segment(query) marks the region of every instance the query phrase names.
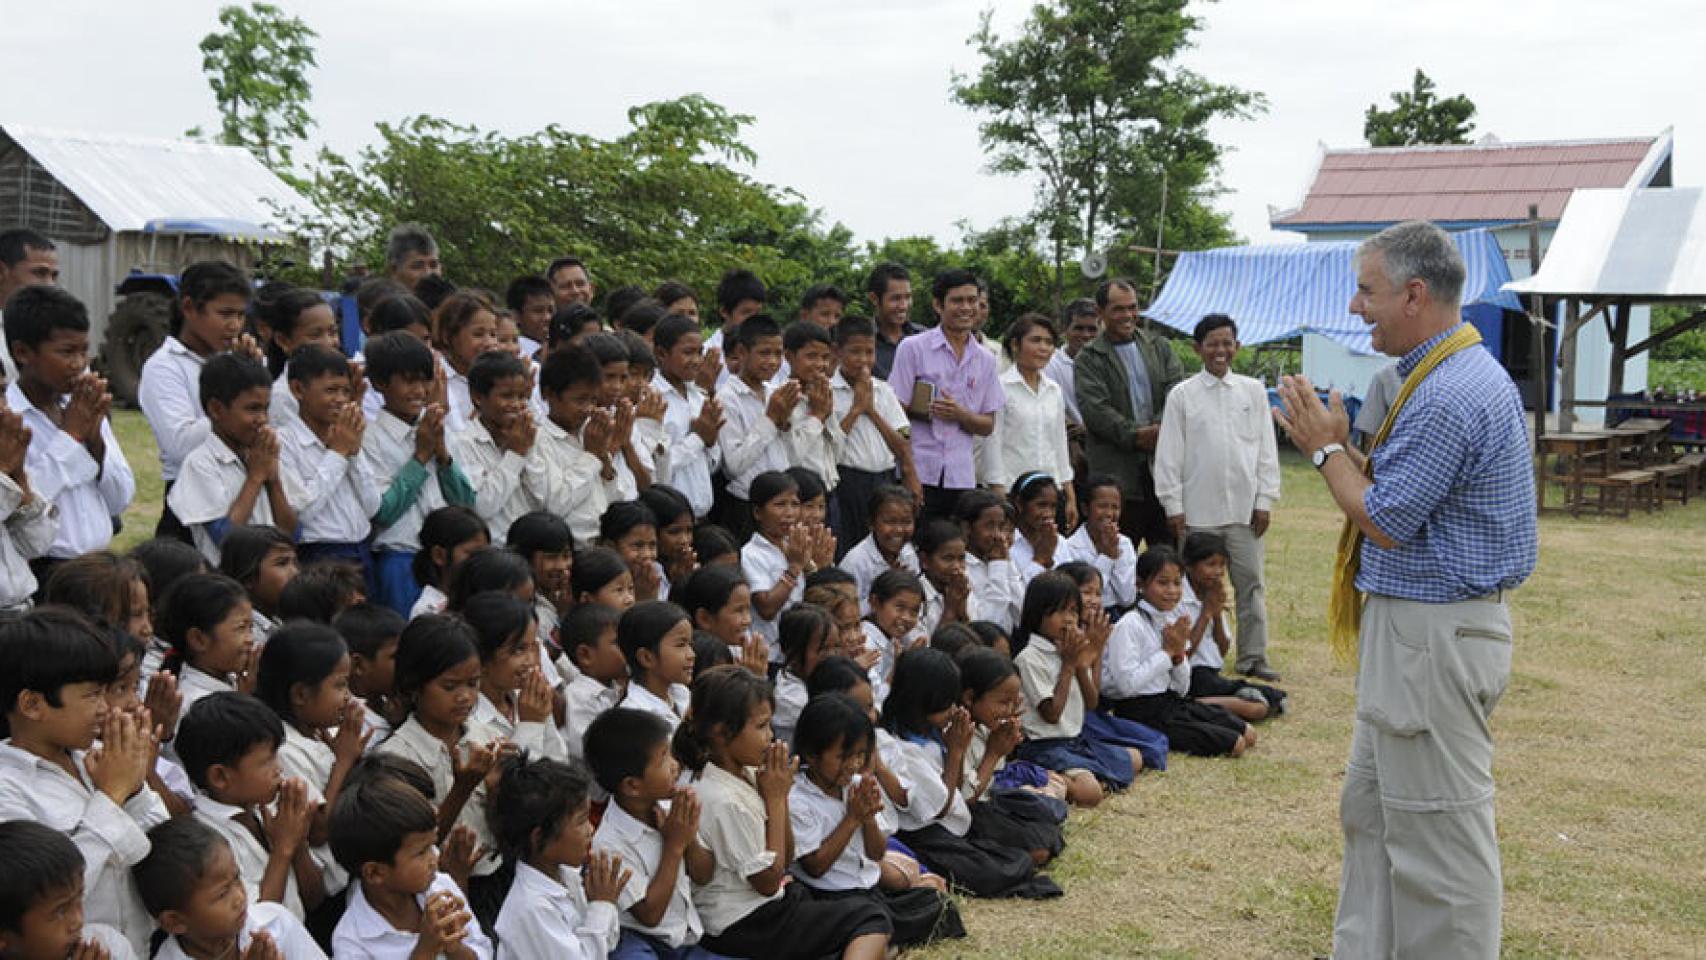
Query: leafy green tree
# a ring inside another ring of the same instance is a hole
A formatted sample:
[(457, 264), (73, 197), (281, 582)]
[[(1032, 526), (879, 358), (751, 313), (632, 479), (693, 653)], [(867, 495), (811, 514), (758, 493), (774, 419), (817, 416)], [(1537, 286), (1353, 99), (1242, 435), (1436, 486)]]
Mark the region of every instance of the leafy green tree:
[(1246, 118), (1267, 108), (1260, 93), (1214, 83), (1177, 63), (1202, 21), (1187, 11), (1187, 0), (1047, 0), (1036, 5), (1016, 36), (1006, 40), (995, 32), (989, 12), (971, 39), (983, 62), (975, 76), (954, 75), (952, 89), (954, 100), (986, 116), (979, 130), (993, 173), (1037, 175), (1039, 188), (1029, 220), (1052, 253), (1055, 304), (1064, 296), (1069, 249), (1097, 250), (1112, 236), (1152, 242), (1166, 191), (1164, 234), (1168, 244), (1190, 248), (1220, 245), (1233, 239), (1227, 217), (1211, 207), (1221, 149), (1207, 134), (1208, 123), (1219, 118)]
[(1463, 94), (1442, 99), (1437, 96), (1435, 83), (1418, 68), (1410, 90), (1392, 92), (1392, 109), (1382, 110), (1375, 104), (1366, 108), (1364, 135), (1369, 144), (1374, 147), (1427, 145), (1466, 144), (1474, 128), (1475, 104)]
[(289, 15), (270, 3), (256, 2), (249, 7), (223, 6), (217, 16), (221, 28), (201, 40), (202, 66), (215, 97), (221, 117), (219, 143), (247, 147), (263, 164), (282, 175), (290, 173), (292, 142), (304, 140), (314, 121), (307, 108), (312, 94), (307, 72), (317, 64), (313, 41), (319, 36), (300, 19)]

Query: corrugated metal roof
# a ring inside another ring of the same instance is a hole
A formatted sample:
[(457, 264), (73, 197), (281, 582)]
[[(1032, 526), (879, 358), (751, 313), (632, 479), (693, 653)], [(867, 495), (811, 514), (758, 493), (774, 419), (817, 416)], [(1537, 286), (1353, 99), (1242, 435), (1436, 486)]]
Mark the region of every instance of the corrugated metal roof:
[(1662, 188), (1638, 190), (1579, 190), (1571, 197), (1536, 276), (1504, 285), (1507, 291), (1581, 297), (1612, 296), (1706, 299), (1706, 188)]
[(81, 201), (108, 227), (116, 232), (139, 231), (152, 219), (233, 219), (273, 228), (284, 227), (276, 210), (283, 209), (310, 215), (313, 209), (307, 200), (242, 148), (174, 140), (139, 138), (61, 131), (5, 123), (0, 129)]
[(1670, 149), (1669, 131), (1658, 137), (1605, 140), (1326, 150), (1301, 204), (1296, 209), (1274, 212), (1269, 222), (1279, 229), (1358, 224), (1379, 225), (1417, 218), (1461, 224), (1526, 220), (1528, 205), (1538, 203), (1541, 219), (1557, 220), (1574, 188), (1643, 186)]

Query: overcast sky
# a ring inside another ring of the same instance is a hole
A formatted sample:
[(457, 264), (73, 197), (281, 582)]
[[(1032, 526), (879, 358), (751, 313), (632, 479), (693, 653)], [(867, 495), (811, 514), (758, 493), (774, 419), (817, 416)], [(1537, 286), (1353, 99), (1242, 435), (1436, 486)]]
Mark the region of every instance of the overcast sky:
[[(793, 189), (865, 240), (921, 233), (952, 242), (960, 220), (980, 227), (1030, 206), (1030, 184), (983, 173), (975, 116), (949, 101), (950, 74), (977, 66), (966, 39), (975, 29), (983, 0), (274, 0), (320, 32), (312, 111), (320, 123), (311, 140), (348, 152), (371, 140), (373, 123), (424, 113), (515, 134), (552, 124), (605, 137), (622, 133), (630, 105), (697, 92), (757, 120), (746, 136), (759, 155), (757, 177)], [(1700, 185), (1706, 149), (1706, 107), (1698, 94), (1698, 55), (1706, 45), (1706, 13), (1688, 0), (1517, 0), (1394, 4), (1357, 0), (1226, 0), (1198, 7), (1206, 26), (1184, 62), (1212, 79), (1266, 93), (1271, 109), (1256, 120), (1218, 124), (1214, 134), (1228, 147), (1219, 202), (1243, 237), (1257, 241), (1293, 238), (1267, 230), (1267, 207), (1295, 204), (1313, 167), (1318, 145), (1360, 145), (1363, 108), (1408, 85), (1420, 65), (1446, 94), (1467, 93), (1479, 107), (1477, 131), (1507, 140), (1650, 136), (1675, 127), (1677, 185)], [(0, 0), (0, 122), (163, 137), (217, 124), (196, 44), (215, 25), (218, 0), (57, 0), (51, 3)], [(996, 0), (996, 23), (1011, 32), (1030, 3)]]

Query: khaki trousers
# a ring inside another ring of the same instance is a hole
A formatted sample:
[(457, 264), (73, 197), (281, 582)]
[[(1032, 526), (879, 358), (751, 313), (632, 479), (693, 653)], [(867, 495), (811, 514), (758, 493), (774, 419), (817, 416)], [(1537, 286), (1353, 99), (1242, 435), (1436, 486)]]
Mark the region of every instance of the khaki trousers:
[(1228, 550), (1228, 575), (1234, 588), (1236, 621), (1234, 669), (1241, 674), (1256, 666), (1267, 666), (1267, 622), (1265, 602), (1263, 541), (1248, 523), (1211, 527), (1189, 527), (1188, 532), (1206, 532), (1220, 535)]
[(1502, 896), (1501, 866), (1494, 821), (1493, 746), (1488, 721), (1509, 680), (1512, 647), (1509, 612), (1500, 597), (1436, 605), (1371, 595), (1362, 616), (1355, 729), (1341, 802), (1344, 858), (1334, 936), (1335, 960), (1472, 960), (1499, 956)]

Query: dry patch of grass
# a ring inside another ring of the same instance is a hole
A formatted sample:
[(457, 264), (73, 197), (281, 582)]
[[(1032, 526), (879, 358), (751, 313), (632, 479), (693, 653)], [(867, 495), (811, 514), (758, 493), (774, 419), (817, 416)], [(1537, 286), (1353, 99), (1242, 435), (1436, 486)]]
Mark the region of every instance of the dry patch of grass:
[[(1697, 957), (1706, 931), (1706, 754), (1691, 718), (1706, 694), (1706, 507), (1698, 502), (1627, 520), (1548, 516), (1541, 521), (1541, 566), (1512, 602), (1517, 632), (1512, 683), (1494, 718), (1506, 899), (1504, 954), (1517, 958)], [(970, 939), (909, 954), (925, 960), (966, 957), (1041, 958), (1297, 958), (1327, 953), (1341, 861), (1337, 803), (1354, 706), (1354, 676), (1332, 659), (1324, 640), (1324, 606), (1339, 518), (1312, 469), (1289, 454), (1285, 461), (1285, 493), (1267, 542), (1271, 645), (1292, 696), (1292, 715), (1263, 727), (1258, 750), (1238, 762), (1180, 757), (1095, 811), (1075, 814), (1068, 826), (1069, 849), (1051, 870), (1068, 894), (1052, 902), (963, 901)], [(116, 546), (122, 550), (152, 535), (161, 494), (154, 440), (138, 412), (116, 413), (114, 426), (138, 476), (138, 494)]]

